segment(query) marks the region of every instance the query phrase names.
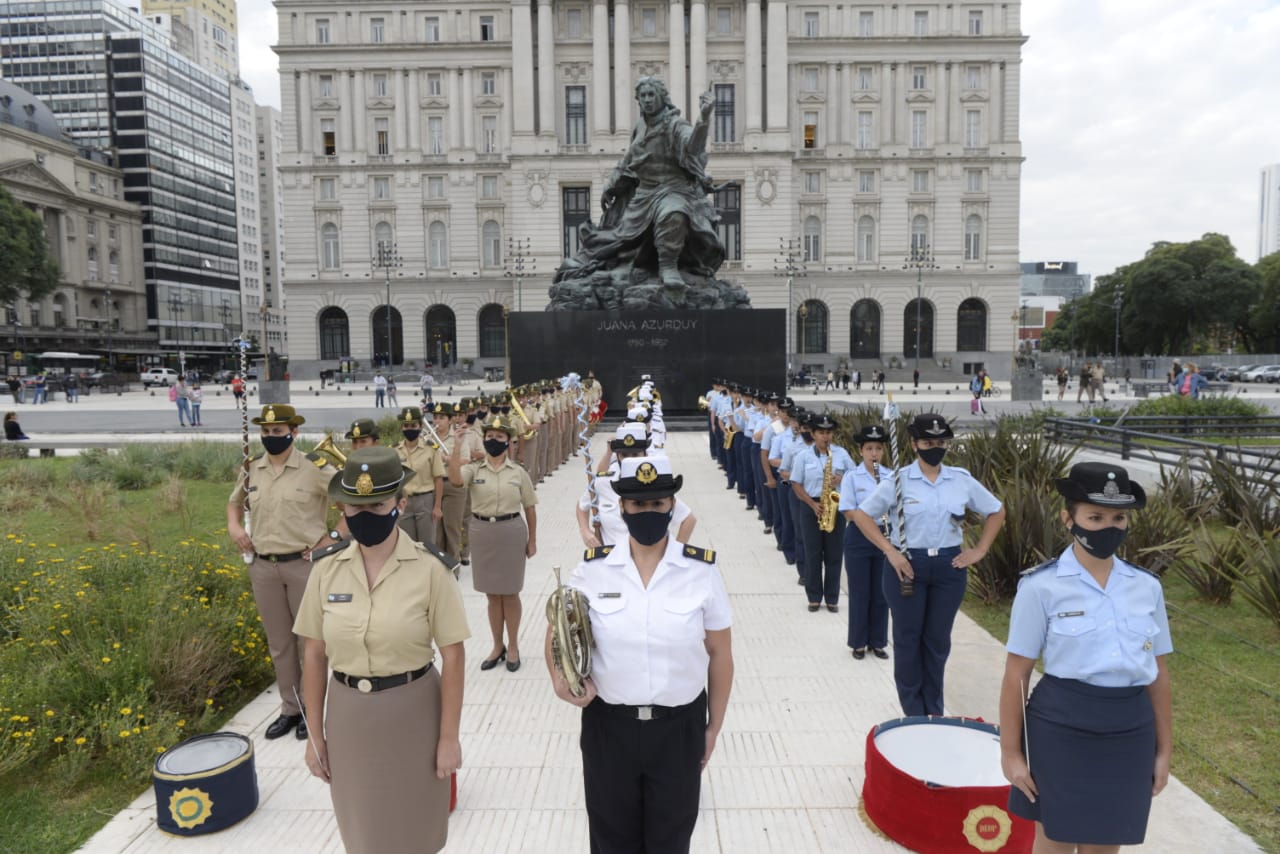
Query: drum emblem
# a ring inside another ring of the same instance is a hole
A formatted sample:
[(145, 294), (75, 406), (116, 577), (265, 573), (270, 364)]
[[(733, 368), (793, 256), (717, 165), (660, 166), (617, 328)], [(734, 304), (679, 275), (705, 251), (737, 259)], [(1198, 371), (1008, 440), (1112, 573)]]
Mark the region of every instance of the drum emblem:
[(201, 789), (183, 788), (175, 791), (171, 796), (169, 802), (170, 813), (175, 823), (181, 828), (188, 829), (198, 826), (204, 822), (211, 816), (212, 802), (208, 795)]
[(972, 809), (964, 819), (963, 830), (965, 838), (974, 849), (983, 852), (999, 852), (1008, 841), (1012, 832), (1012, 821), (1005, 811), (993, 805), (984, 805)]

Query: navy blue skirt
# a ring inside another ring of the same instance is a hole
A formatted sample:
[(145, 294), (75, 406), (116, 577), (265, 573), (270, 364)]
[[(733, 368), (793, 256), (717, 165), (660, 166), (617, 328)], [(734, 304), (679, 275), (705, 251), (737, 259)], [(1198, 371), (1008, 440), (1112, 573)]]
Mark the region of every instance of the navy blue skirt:
[(1010, 789), (1009, 810), (1017, 816), (1043, 823), (1047, 838), (1058, 842), (1099, 845), (1135, 845), (1144, 841), (1151, 802), (1156, 745), (1153, 707), (1146, 687), (1110, 688), (1047, 675), (1037, 684), (1026, 707), (1027, 748), (1030, 770), (1040, 796), (1033, 804), (1015, 787)]

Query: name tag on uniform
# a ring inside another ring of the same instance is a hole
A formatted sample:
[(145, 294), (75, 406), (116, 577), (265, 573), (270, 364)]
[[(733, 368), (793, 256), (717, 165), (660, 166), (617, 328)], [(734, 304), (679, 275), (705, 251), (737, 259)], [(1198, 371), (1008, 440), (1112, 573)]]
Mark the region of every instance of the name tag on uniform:
[(598, 598), (606, 599), (609, 598), (621, 598), (621, 592), (601, 592), (598, 594)]
[(472, 478), (472, 484), (482, 484), (486, 482), (484, 478)]
[(1084, 616), (1086, 612), (1082, 611), (1071, 611), (1067, 612), (1059, 612), (1057, 615), (1058, 618), (1063, 618)]
[(353, 601), (353, 594), (349, 593), (329, 593), (326, 600), (331, 603), (349, 603)]

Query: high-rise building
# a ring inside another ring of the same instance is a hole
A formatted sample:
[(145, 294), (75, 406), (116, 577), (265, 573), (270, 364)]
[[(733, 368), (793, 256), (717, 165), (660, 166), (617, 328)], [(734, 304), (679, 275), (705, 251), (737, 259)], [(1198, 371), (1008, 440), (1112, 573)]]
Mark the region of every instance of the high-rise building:
[[(1008, 369), (1014, 339), (1019, 288), (1020, 82), (1020, 3), (861, 2), (815, 7), (749, 0), (577, 0), (530, 0), (502, 7), (456, 0), (425, 6), (400, 0), (342, 11), (325, 2), (300, 0), (277, 6), (285, 143), (281, 159), (286, 211), (291, 358), (298, 368), (391, 351), (398, 362), (434, 358), (441, 348), (483, 366), (501, 366), (505, 347), (503, 309), (541, 310), (553, 270), (576, 245), (578, 224), (596, 215), (605, 183), (635, 127), (634, 85), (645, 74), (664, 79), (678, 108), (693, 115), (704, 91), (716, 99), (707, 145), (727, 259), (720, 275), (746, 286), (756, 307), (789, 308), (792, 362), (813, 367), (908, 363), (918, 348), (932, 370)], [(803, 261), (808, 276), (789, 281), (776, 273), (786, 238)], [(519, 281), (508, 275), (508, 246), (522, 245), (538, 274)], [(388, 308), (383, 270), (373, 266), (379, 243), (396, 247)], [(936, 262), (918, 271), (906, 261), (914, 251)]]
[[(261, 219), (260, 234), (263, 264), (262, 269), (263, 299), (266, 307), (265, 324), (267, 345), (282, 354), (288, 354), (288, 337), (284, 323), (287, 309), (282, 285), (285, 265), (284, 236), (284, 201), (278, 159), (283, 148), (283, 124), (280, 111), (272, 107), (259, 105), (256, 109), (259, 190), (258, 199)], [(258, 328), (263, 327), (262, 318), (258, 318)]]
[(141, 9), (143, 15), (169, 32), (174, 40), (175, 48), (206, 69), (214, 70), (222, 77), (234, 78), (239, 76), (239, 66), (236, 0), (142, 0)]
[(1259, 198), (1259, 231), (1258, 254), (1260, 258), (1280, 251), (1280, 163), (1265, 167), (1261, 172), (1261, 180)]
[[(234, 318), (236, 331), (259, 330), (265, 295), (262, 269), (264, 264), (262, 236), (257, 120), (257, 108), (252, 89), (237, 79), (230, 82), (231, 93), (236, 196), (236, 218), (239, 237), (239, 262), (241, 313)], [(267, 352), (264, 342), (262, 352)]]

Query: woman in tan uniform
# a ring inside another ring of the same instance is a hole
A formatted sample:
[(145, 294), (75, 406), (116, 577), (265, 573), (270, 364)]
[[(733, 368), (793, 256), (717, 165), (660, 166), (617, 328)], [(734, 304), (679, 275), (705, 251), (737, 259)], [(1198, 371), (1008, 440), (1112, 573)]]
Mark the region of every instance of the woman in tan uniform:
[[(439, 851), (446, 842), (451, 775), (461, 766), (459, 727), (463, 696), (464, 640), (470, 636), (459, 588), (444, 564), (399, 529), (397, 522), (406, 505), (403, 484), (414, 472), (402, 466), (394, 449), (376, 447), (354, 450), (329, 485), (329, 497), (340, 504), (356, 546), (332, 545), (314, 565), (293, 630), (306, 639), (303, 682), (304, 704), (311, 727), (306, 762), (311, 773), (330, 784), (336, 819), (347, 854), (410, 854)], [(441, 673), (433, 666), (433, 644), (441, 650)]]
[[(471, 501), (470, 540), (473, 562), (473, 587), (488, 598), (488, 617), (493, 640), (492, 652), (479, 666), (488, 671), (506, 658), (508, 671), (515, 672), (520, 668), (518, 637), (522, 608), (519, 594), (523, 586), (526, 559), (536, 554), (536, 499), (532, 482), (526, 470), (508, 457), (508, 448), (517, 428), (508, 416), (498, 414), (484, 424), (485, 460), (464, 465), (459, 455), (451, 455), (449, 463), (449, 480), (455, 487), (468, 487)], [(459, 441), (464, 427), (455, 428)], [(506, 643), (502, 640), (505, 625)]]

